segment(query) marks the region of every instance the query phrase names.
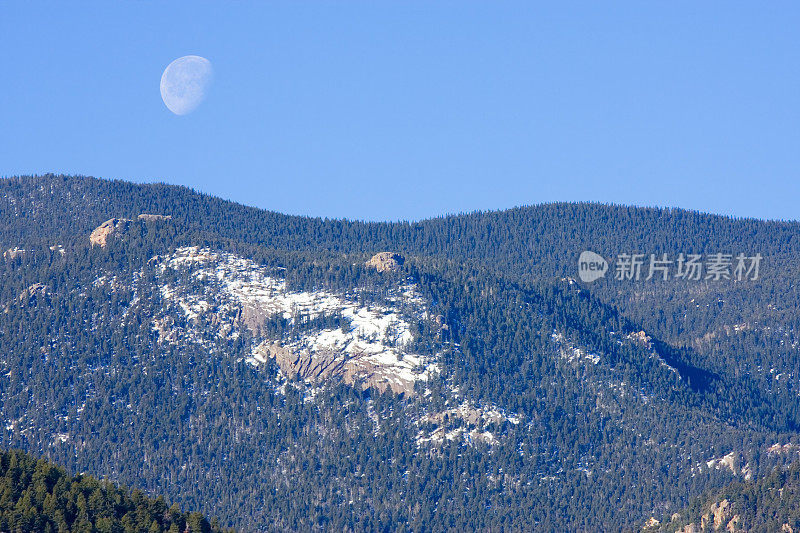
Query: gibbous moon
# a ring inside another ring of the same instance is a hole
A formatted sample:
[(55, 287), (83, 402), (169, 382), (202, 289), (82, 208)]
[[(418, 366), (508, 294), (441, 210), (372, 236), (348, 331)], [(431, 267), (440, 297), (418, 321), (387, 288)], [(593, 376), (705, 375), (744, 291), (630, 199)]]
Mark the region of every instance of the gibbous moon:
[(160, 85), (161, 96), (167, 108), (176, 115), (185, 115), (195, 110), (204, 99), (213, 77), (213, 71), (210, 61), (200, 56), (188, 55), (174, 60), (167, 66), (162, 75)]

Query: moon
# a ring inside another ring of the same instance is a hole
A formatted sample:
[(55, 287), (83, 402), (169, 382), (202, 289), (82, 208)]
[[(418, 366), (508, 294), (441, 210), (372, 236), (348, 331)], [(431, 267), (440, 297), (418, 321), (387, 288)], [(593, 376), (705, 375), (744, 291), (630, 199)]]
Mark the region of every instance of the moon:
[(204, 57), (193, 55), (187, 55), (174, 60), (167, 66), (162, 75), (160, 85), (160, 90), (163, 102), (170, 111), (177, 115), (185, 115), (195, 110), (205, 98), (213, 77), (213, 71), (210, 61)]

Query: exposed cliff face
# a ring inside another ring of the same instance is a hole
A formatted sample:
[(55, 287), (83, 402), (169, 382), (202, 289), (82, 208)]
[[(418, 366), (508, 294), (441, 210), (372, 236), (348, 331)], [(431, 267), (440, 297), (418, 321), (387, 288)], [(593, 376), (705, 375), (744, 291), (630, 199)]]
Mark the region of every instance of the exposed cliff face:
[[(427, 381), (432, 373), (438, 371), (437, 356), (414, 353), (411, 321), (426, 320), (439, 324), (428, 313), (427, 306), (412, 283), (405, 283), (392, 289), (381, 305), (364, 301), (357, 288), (350, 295), (323, 291), (293, 291), (288, 289), (279, 269), (268, 269), (249, 260), (225, 253), (191, 247), (178, 249), (172, 256), (154, 258), (163, 278), (177, 279), (161, 286), (162, 297), (181, 311), (177, 317), (168, 314), (154, 319), (153, 326), (162, 342), (189, 342), (208, 343), (218, 339), (238, 338), (245, 329), (254, 339), (253, 351), (247, 362), (257, 366), (274, 359), (284, 376), (300, 378), (308, 382), (318, 382), (331, 378), (383, 390), (389, 389), (397, 393), (412, 393), (417, 382)], [(293, 327), (304, 321), (332, 315), (341, 317), (342, 325), (338, 327), (301, 328), (291, 339), (269, 338), (260, 333), (266, 320), (278, 317)]]
[(323, 347), (313, 351), (266, 341), (255, 348), (253, 357), (256, 361), (265, 362), (270, 358), (274, 358), (282, 372), (287, 376), (298, 377), (309, 382), (320, 382), (329, 378), (340, 379), (347, 383), (361, 383), (364, 388), (374, 388), (380, 391), (389, 389), (396, 393), (413, 393), (415, 382), (426, 380), (428, 375), (420, 358), (412, 355), (407, 356), (403, 359), (387, 357), (376, 357), (366, 352), (353, 354), (333, 347)]

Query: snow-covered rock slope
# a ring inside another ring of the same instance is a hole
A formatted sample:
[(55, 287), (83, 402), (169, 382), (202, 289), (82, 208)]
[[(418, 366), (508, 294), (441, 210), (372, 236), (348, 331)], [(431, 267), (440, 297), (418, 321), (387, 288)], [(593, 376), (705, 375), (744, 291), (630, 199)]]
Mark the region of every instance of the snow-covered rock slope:
[[(393, 288), (379, 306), (359, 297), (358, 289), (345, 294), (322, 291), (293, 291), (288, 289), (281, 270), (268, 268), (232, 254), (194, 247), (179, 248), (170, 256), (153, 258), (163, 298), (177, 313), (157, 317), (153, 324), (163, 342), (178, 342), (182, 340), (200, 343), (212, 343), (219, 339), (236, 339), (246, 327), (254, 338), (252, 353), (246, 360), (255, 366), (274, 358), (284, 376), (298, 376), (310, 382), (337, 376), (349, 383), (361, 382), (366, 386), (408, 393), (414, 390), (415, 383), (427, 380), (438, 368), (435, 355), (426, 356), (413, 351), (412, 320), (428, 320), (428, 308), (412, 282)], [(265, 321), (281, 317), (290, 328), (298, 321), (309, 321), (323, 316), (340, 317), (341, 327), (297, 328), (291, 339), (271, 338), (261, 333)]]

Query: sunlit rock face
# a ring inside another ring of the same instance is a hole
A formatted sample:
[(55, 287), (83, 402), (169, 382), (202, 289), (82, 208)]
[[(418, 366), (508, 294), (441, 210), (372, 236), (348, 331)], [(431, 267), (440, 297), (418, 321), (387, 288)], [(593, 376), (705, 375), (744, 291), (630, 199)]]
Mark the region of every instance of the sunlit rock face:
[(113, 236), (118, 235), (126, 231), (134, 221), (129, 219), (112, 218), (104, 222), (99, 226), (93, 230), (89, 237), (90, 242), (92, 246), (106, 247)]
[[(270, 269), (231, 254), (193, 247), (179, 248), (171, 256), (154, 258), (158, 275), (164, 281), (159, 289), (164, 300), (180, 309), (181, 321), (167, 315), (154, 318), (153, 326), (162, 342), (213, 342), (214, 338), (235, 339), (246, 329), (254, 339), (252, 353), (246, 361), (257, 366), (273, 358), (285, 377), (298, 377), (311, 383), (331, 378), (340, 379), (347, 383), (402, 393), (413, 393), (417, 382), (428, 380), (432, 372), (438, 371), (437, 356), (424, 356), (413, 351), (411, 321), (428, 319), (428, 308), (414, 285), (408, 282), (393, 289), (381, 305), (366, 303), (358, 298), (358, 289), (345, 295), (326, 291), (290, 291), (279, 269)], [(315, 319), (324, 315), (341, 317), (342, 325), (337, 328), (326, 327), (302, 329), (290, 339), (269, 338), (260, 331), (266, 320), (280, 316), (291, 327), (295, 321)]]

